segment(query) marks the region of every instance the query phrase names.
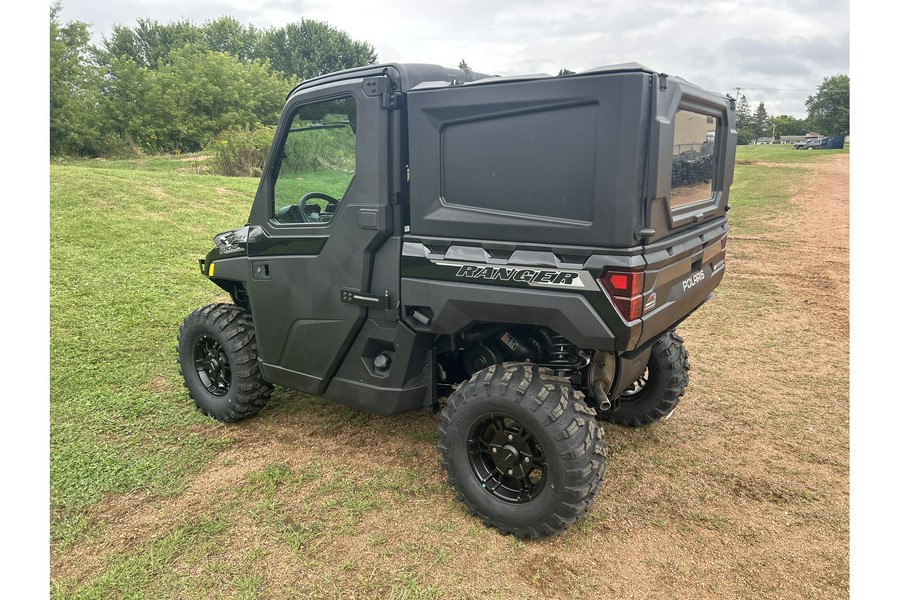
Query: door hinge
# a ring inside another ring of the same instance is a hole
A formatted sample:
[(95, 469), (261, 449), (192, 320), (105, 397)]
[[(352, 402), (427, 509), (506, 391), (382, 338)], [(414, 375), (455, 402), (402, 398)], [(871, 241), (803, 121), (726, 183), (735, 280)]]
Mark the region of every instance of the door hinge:
[(389, 109), (399, 109), (403, 107), (403, 94), (396, 93), (396, 85), (386, 76), (367, 77), (363, 81), (363, 91), (368, 97), (381, 96), (381, 102), (382, 108)]
[(405, 203), (405, 196), (403, 192), (395, 192), (391, 194), (391, 204), (396, 205), (400, 205)]
[(382, 107), (386, 109), (393, 110), (402, 109), (405, 95), (392, 92), (387, 92), (382, 95)]

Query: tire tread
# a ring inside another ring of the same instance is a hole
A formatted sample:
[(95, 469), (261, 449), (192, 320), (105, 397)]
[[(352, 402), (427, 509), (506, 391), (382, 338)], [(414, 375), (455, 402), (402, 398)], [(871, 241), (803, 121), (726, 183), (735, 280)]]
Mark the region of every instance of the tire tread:
[[(437, 447), (441, 455), (441, 463), (447, 474), (447, 484), (456, 490), (456, 496), (471, 514), (479, 516), (486, 526), (495, 528), (503, 535), (512, 534), (521, 539), (541, 538), (560, 533), (583, 517), (594, 501), (597, 491), (601, 488), (606, 469), (607, 446), (603, 438), (603, 431), (595, 417), (595, 411), (585, 403), (583, 396), (572, 389), (568, 380), (553, 376), (549, 371), (530, 364), (506, 363), (484, 369), (459, 386), (449, 399), (438, 424), (439, 443)], [(563, 464), (564, 488), (559, 495), (561, 499), (539, 522), (520, 524), (509, 523), (502, 515), (489, 514), (463, 492), (459, 479), (469, 473), (456, 474), (450, 451), (459, 440), (449, 439), (449, 431), (462, 407), (487, 396), (502, 397), (512, 405), (521, 404), (523, 410), (541, 413), (541, 420), (549, 437), (557, 442), (544, 452), (557, 452)]]

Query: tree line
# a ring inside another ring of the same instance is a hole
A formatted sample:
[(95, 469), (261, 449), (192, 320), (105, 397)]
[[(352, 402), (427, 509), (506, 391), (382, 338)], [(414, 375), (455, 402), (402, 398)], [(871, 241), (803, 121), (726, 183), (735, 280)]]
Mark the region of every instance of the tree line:
[(351, 39), (347, 34), (321, 22), (306, 19), (280, 27), (261, 29), (225, 16), (198, 25), (186, 20), (163, 24), (151, 19), (138, 19), (135, 26), (117, 25), (98, 47), (91, 44), (89, 24), (79, 21), (59, 22), (60, 3), (50, 9), (50, 154), (94, 156), (129, 153), (190, 152), (201, 150), (226, 131), (248, 130), (275, 125), (287, 93), (300, 81), (331, 72), (378, 62), (372, 45)]
[(785, 135), (802, 135), (814, 131), (824, 136), (837, 135), (849, 135), (850, 84), (848, 75), (843, 74), (830, 77), (825, 77), (814, 94), (806, 99), (807, 117), (803, 120), (788, 115), (770, 116), (763, 102), (759, 103), (754, 111), (745, 95), (739, 94), (736, 104), (736, 125), (738, 133), (738, 144), (752, 144), (764, 137), (779, 137)]

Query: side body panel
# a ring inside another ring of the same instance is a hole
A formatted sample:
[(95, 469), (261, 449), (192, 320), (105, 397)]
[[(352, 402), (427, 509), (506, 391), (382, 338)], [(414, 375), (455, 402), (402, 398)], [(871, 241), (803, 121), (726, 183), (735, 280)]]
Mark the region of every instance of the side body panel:
[(415, 235), (604, 247), (626, 247), (636, 244), (635, 232), (643, 221), (642, 195), (649, 122), (651, 75), (645, 71), (546, 78), (520, 81), (477, 82), (453, 87), (417, 88), (408, 93), (410, 144), (411, 233)]

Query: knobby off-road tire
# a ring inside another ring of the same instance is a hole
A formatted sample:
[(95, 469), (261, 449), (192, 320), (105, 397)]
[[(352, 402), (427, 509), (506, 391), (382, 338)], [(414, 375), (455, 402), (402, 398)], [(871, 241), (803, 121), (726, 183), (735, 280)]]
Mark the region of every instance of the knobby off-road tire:
[(683, 340), (674, 329), (659, 338), (652, 346), (647, 367), (643, 375), (634, 382), (629, 389), (622, 393), (618, 400), (618, 408), (599, 412), (599, 418), (615, 424), (631, 427), (638, 427), (648, 425), (671, 415), (683, 396), (689, 381), (689, 370), (688, 353)]
[(574, 391), (567, 379), (552, 376), (548, 370), (520, 363), (506, 363), (481, 370), (456, 389), (442, 413), (438, 431), (442, 465), (448, 474), (448, 484), (457, 490), (457, 497), (488, 526), (496, 527), (502, 535), (513, 533), (520, 539), (545, 537), (561, 532), (585, 514), (602, 484), (606, 468), (607, 447), (594, 410), (585, 403), (583, 394)]
[(265, 406), (273, 389), (272, 385), (262, 378), (257, 361), (257, 349), (252, 317), (244, 308), (229, 304), (212, 304), (199, 309), (187, 316), (180, 328), (178, 336), (178, 352), (180, 368), (184, 383), (197, 407), (202, 413), (220, 421), (233, 422), (255, 415)]

